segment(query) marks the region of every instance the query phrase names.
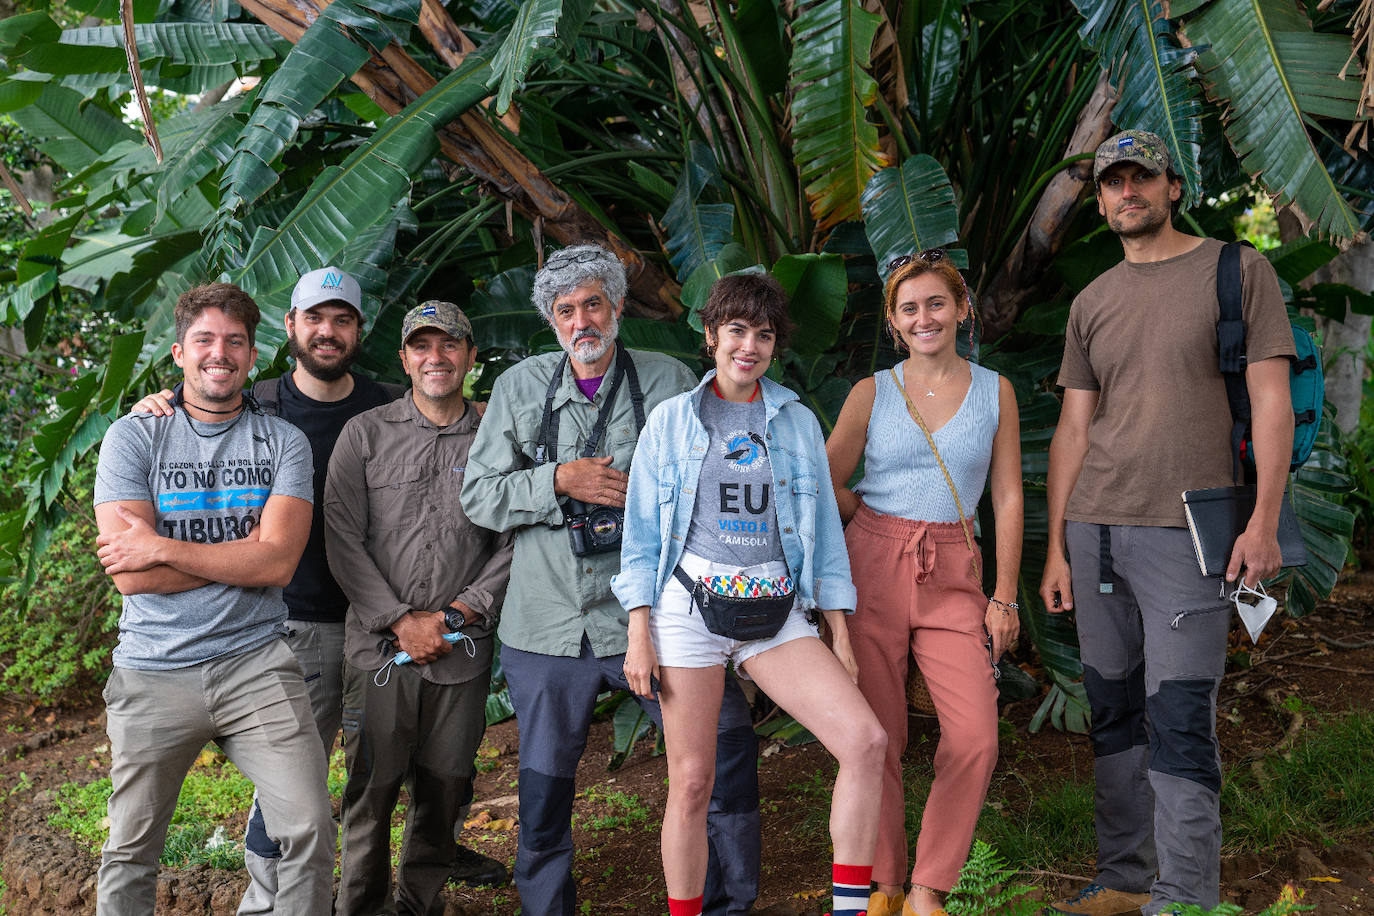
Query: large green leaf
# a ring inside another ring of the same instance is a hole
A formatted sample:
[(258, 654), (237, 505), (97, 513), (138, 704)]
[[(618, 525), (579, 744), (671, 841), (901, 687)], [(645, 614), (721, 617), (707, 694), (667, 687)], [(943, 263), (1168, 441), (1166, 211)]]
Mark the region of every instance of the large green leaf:
[(591, 4), (586, 0), (523, 0), (509, 29), (492, 59), (492, 76), (488, 86), (497, 92), (496, 111), (502, 115), (508, 110), (512, 94), (523, 88), (530, 66), (548, 54), (560, 32), (566, 36), (577, 31), (589, 12)]
[(790, 302), (790, 312), (795, 328), (789, 346), (800, 354), (808, 356), (818, 355), (834, 346), (845, 309), (847, 282), (843, 258), (832, 254), (787, 255), (777, 261), (771, 271), (787, 292)]
[[(234, 154), (219, 180), (223, 214), (253, 203), (279, 180), (273, 166), (297, 132), (301, 121), (370, 58), (370, 49), (383, 50), (392, 40), (404, 40), (409, 26), (418, 21), (420, 0), (336, 0), (328, 5), (299, 39), (276, 72), (261, 86), (248, 122), (235, 143)], [(217, 242), (233, 244), (233, 224), (227, 221), (220, 227), (227, 232)]]
[(1074, 0), (1074, 4), (1086, 20), (1080, 31), (1085, 42), (1097, 52), (1119, 97), (1111, 116), (1114, 122), (1124, 128), (1150, 130), (1163, 138), (1170, 152), (1175, 172), (1182, 178), (1185, 208), (1193, 206), (1202, 196), (1202, 178), (1199, 157), (1202, 132), (1200, 91), (1191, 78), (1194, 50), (1181, 48), (1166, 17), (1162, 0)]
[(83, 105), (83, 98), (74, 91), (52, 83), (44, 84), (37, 98), (28, 105), (11, 113), (11, 117), (32, 136), (45, 139), (39, 148), (66, 170), (77, 173), (100, 157), (111, 147), (123, 141), (139, 142), (140, 134), (98, 105)]
[(452, 121), (487, 95), (486, 81), (491, 69), (485, 60), (474, 54), (425, 94), (385, 122), (340, 166), (328, 168), (319, 175), (296, 207), (277, 228), (257, 230), (244, 265), (233, 274), (238, 283), (256, 296), (294, 285), (299, 276), (326, 263), (353, 238), (388, 215), (410, 188), (411, 176), (438, 151), (437, 128)]
[(1196, 62), (1210, 99), (1224, 106), (1225, 133), (1245, 169), (1285, 202), (1292, 201), (1320, 234), (1351, 239), (1360, 229), (1359, 221), (1329, 173), (1308, 128), (1320, 118), (1354, 119), (1361, 81), (1337, 77), (1350, 54), (1349, 36), (1315, 33), (1296, 5), (1286, 0), (1213, 0), (1185, 25), (1191, 43), (1209, 45)]
[(899, 167), (885, 168), (873, 175), (864, 190), (862, 200), (864, 228), (874, 255), (884, 275), (886, 265), (896, 257), (950, 244), (958, 239), (958, 212), (951, 182), (938, 162), (928, 155), (922, 154), (906, 159)]
[[(965, 0), (927, 0), (902, 4), (901, 47), (913, 47), (913, 58), (908, 75), (911, 103), (924, 126), (931, 127), (941, 124), (949, 117), (957, 92), (965, 27), (962, 16)], [(910, 41), (905, 40), (908, 32), (913, 33)]]
[(789, 68), (792, 87), (793, 151), (814, 218), (822, 229), (859, 215), (861, 195), (873, 174), (887, 164), (887, 157), (880, 147), (877, 127), (867, 119), (867, 111), (876, 99), (878, 85), (866, 69), (870, 64), (871, 46), (882, 17), (864, 10), (861, 0), (819, 0), (800, 5), (793, 26), (793, 50)]
[(680, 282), (685, 282), (701, 265), (714, 259), (725, 245), (731, 242), (734, 206), (727, 203), (703, 203), (699, 201), (706, 190), (720, 187), (721, 180), (715, 157), (704, 143), (693, 141), (688, 148), (688, 153), (672, 200), (662, 222), (669, 235), (665, 246)]
[[(155, 22), (134, 25), (141, 66), (148, 70), (162, 62), (184, 67), (204, 67), (220, 65), (243, 65), (262, 60), (270, 60), (287, 51), (291, 44), (265, 25), (254, 23)], [(22, 62), (26, 68), (46, 73), (64, 74), (110, 72), (123, 73), (127, 67), (122, 25), (66, 29), (57, 41), (36, 46), (23, 55)]]

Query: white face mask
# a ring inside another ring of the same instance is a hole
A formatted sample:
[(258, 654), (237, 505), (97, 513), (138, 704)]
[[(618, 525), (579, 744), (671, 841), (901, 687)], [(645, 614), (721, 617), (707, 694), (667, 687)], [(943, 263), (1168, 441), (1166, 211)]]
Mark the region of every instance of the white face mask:
[[(1255, 588), (1246, 587), (1243, 578), (1237, 581), (1235, 589), (1227, 596), (1224, 582), (1222, 588), (1222, 596), (1234, 603), (1235, 607), (1251, 638), (1256, 644), (1267, 623), (1275, 613), (1277, 605), (1276, 599), (1267, 595), (1262, 584), (1258, 582)], [(1242, 600), (1243, 595), (1257, 600), (1254, 604)]]

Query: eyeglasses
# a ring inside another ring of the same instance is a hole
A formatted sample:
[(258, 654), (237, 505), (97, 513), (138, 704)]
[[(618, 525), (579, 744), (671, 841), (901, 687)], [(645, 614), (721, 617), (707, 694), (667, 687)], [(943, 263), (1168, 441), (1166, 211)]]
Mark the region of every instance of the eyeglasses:
[[(1247, 586), (1242, 578), (1238, 580), (1233, 591), (1228, 596), (1224, 580), (1221, 589), (1221, 597), (1233, 603), (1253, 642), (1257, 643), (1264, 628), (1277, 609), (1277, 600), (1267, 594), (1261, 582), (1253, 588)], [(1241, 600), (1244, 595), (1258, 600), (1254, 603)]]
[(890, 261), (887, 266), (887, 272), (890, 273), (918, 259), (934, 264), (946, 258), (946, 252), (940, 248), (932, 248), (912, 254), (900, 256)]

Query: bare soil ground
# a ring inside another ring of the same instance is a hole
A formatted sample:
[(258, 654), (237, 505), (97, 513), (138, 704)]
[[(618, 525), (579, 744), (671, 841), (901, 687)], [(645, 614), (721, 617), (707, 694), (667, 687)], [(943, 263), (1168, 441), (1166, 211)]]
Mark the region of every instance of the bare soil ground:
[[(1374, 575), (1356, 577), (1306, 619), (1273, 621), (1257, 650), (1237, 627), (1233, 635), (1235, 660), (1248, 653), (1250, 666), (1230, 668), (1221, 688), (1219, 730), (1227, 765), (1258, 758), (1299, 737), (1312, 720), (1368, 707), (1374, 688)], [(99, 703), (78, 709), (0, 708), (0, 848), (3, 852), (4, 909), (9, 914), (93, 912), (97, 856), (48, 825), (52, 788), (69, 781), (86, 782), (107, 774), (109, 752)], [(579, 795), (575, 811), (576, 872), (586, 913), (651, 914), (666, 910), (656, 834), (665, 795), (666, 763), (643, 741), (623, 767), (610, 773), (611, 724), (595, 724), (578, 776)], [(770, 744), (759, 760), (764, 819), (764, 863), (757, 915), (818, 914), (829, 905), (825, 791), (835, 767), (818, 744), (793, 748)], [(1223, 896), (1253, 912), (1274, 901), (1286, 882), (1294, 883), (1321, 914), (1374, 912), (1374, 829), (1374, 825), (1319, 848), (1287, 845), (1261, 852), (1227, 849), (1223, 862)], [(1086, 737), (1047, 730), (1032, 735), (1026, 730), (1038, 700), (1005, 705), (1002, 756), (990, 799), (1016, 817), (1024, 797), (1068, 779), (1091, 781), (1092, 754)], [(513, 720), (488, 729), (466, 843), (509, 864), (513, 860), (518, 823), (516, 787), (518, 731)], [(232, 914), (246, 880), (243, 873), (199, 867), (161, 870), (158, 912)], [(513, 888), (448, 888), (449, 916), (518, 913), (518, 895)], [(1062, 862), (1057, 871), (1023, 874), (1051, 899), (1074, 888), (1092, 869), (1092, 861)], [(934, 719), (913, 714), (909, 757), (930, 756), (939, 731)], [(1297, 711), (1284, 699), (1301, 697)], [(228, 825), (230, 832), (241, 832), (242, 822)]]

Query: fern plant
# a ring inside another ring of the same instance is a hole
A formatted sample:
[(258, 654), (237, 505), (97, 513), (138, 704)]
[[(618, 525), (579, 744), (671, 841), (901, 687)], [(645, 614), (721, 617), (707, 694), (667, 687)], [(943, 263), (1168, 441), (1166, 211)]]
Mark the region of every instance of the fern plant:
[(1027, 898), (1036, 889), (1027, 885), (1009, 883), (1016, 873), (992, 846), (981, 840), (975, 840), (968, 859), (961, 871), (958, 881), (947, 897), (944, 909), (952, 916), (1032, 916), (1039, 913), (1044, 904), (1040, 900)]
[[(1306, 905), (1299, 903), (1302, 893), (1291, 884), (1286, 884), (1275, 902), (1255, 916), (1289, 916), (1294, 913), (1316, 909), (1313, 905)], [(1192, 904), (1175, 904), (1163, 912), (1176, 916), (1242, 916), (1243, 908), (1235, 904), (1224, 902), (1214, 908), (1208, 909)]]

